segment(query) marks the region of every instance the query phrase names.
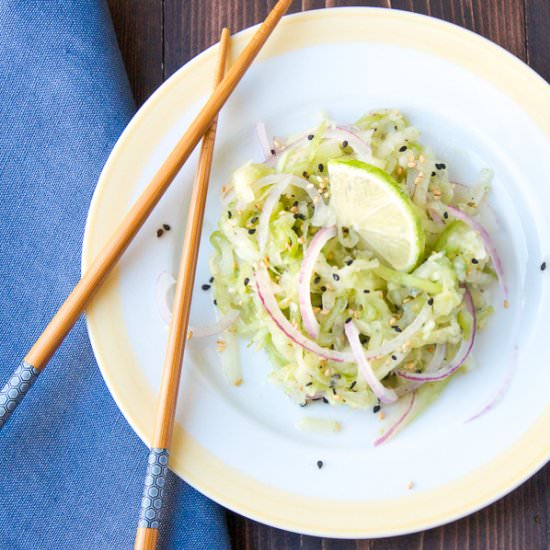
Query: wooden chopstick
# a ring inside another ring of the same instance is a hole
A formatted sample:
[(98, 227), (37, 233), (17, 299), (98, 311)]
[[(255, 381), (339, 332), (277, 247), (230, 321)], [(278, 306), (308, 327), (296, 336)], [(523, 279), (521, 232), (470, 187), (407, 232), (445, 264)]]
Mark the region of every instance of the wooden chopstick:
[[(175, 294), (172, 317), (170, 324), (157, 408), (155, 428), (149, 456), (147, 472), (134, 548), (138, 550), (152, 549), (156, 548), (162, 494), (172, 436), (174, 419), (187, 332), (190, 307), (209, 180), (214, 149), (217, 121), (217, 116), (203, 138), (195, 178), (189, 209)], [(218, 63), (215, 82), (217, 86), (223, 79), (230, 42), (230, 31), (224, 27), (220, 39)], [(151, 487), (156, 498), (150, 495)], [(156, 464), (156, 472), (151, 471)], [(154, 507), (155, 498), (158, 506)], [(166, 463), (160, 465), (161, 460)]]
[(217, 114), (239, 82), (293, 0), (279, 0), (223, 79), (215, 89), (206, 103), (135, 204), (130, 210), (108, 242), (98, 255), (32, 347), (9, 381), (0, 392), (0, 396), (5, 396), (9, 407), (0, 406), (0, 428), (2, 427), (57, 349), (79, 317), (93, 294), (97, 290), (139, 230), (174, 178), (211, 124)]

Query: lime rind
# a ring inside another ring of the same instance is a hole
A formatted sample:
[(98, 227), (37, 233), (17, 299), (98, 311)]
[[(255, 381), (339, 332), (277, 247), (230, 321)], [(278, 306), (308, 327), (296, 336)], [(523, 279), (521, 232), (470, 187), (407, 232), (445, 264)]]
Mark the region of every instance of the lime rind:
[[(358, 160), (332, 160), (328, 163), (329, 175), (343, 166), (350, 174), (356, 171), (355, 175), (367, 181), (374, 182), (388, 194), (393, 196), (393, 203), (400, 208), (409, 225), (407, 232), (412, 237), (409, 248), (410, 253), (406, 261), (399, 263), (390, 259), (391, 254), (384, 254), (383, 250), (378, 249), (377, 252), (396, 270), (410, 272), (421, 262), (425, 247), (425, 235), (421, 218), (410, 198), (401, 187), (388, 173), (377, 167)], [(368, 174), (369, 178), (364, 178), (364, 174)], [(364, 228), (367, 232), (369, 228)]]

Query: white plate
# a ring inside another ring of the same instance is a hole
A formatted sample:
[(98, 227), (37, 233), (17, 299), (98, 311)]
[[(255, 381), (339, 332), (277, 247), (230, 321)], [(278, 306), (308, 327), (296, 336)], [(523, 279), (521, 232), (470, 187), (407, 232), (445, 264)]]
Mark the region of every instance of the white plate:
[[(397, 11), (353, 8), (302, 13), (285, 18), (226, 106), (221, 118), (190, 322), (198, 325), (213, 321), (211, 296), (199, 288), (208, 278), (209, 236), (220, 213), (220, 190), (233, 169), (250, 159), (262, 159), (253, 126), (262, 119), (276, 136), (299, 131), (317, 123), (320, 111), (341, 122), (352, 122), (369, 109), (399, 107), (422, 132), (422, 141), (448, 161), (452, 178), (466, 183), (475, 181), (480, 168), (490, 167), (495, 173), (491, 202), (501, 225), (495, 233), (510, 289), (510, 309), (497, 305), (497, 312), (475, 345), (476, 369), (453, 379), (438, 401), (389, 443), (375, 449), (371, 443), (393, 416), (382, 422), (371, 412), (316, 405), (304, 410), (287, 399), (280, 388), (266, 381), (270, 368), (265, 356), (242, 348), (244, 383), (237, 389), (223, 381), (213, 340), (191, 341), (185, 362), (170, 468), (201, 491), (238, 512), (270, 524), (296, 531), (336, 537), (371, 537), (406, 533), (438, 525), (476, 510), (508, 492), (542, 466), (550, 458), (549, 350), (546, 333), (550, 320), (548, 274), (539, 268), (550, 252), (549, 187), (550, 90), (547, 84), (518, 60), (481, 37), (440, 21)], [(167, 333), (154, 300), (155, 282), (160, 271), (176, 272), (196, 157), (191, 157), (87, 313), (90, 335), (102, 373), (121, 410), (143, 440), (150, 441)], [(158, 90), (134, 118), (118, 142), (102, 174), (90, 211), (83, 248), (83, 270), (112, 232), (199, 109), (209, 92), (217, 53), (211, 48), (187, 64)], [(304, 413), (341, 420), (343, 431), (332, 436), (298, 433), (294, 424)], [(517, 345), (517, 369), (509, 390), (498, 406), (475, 422), (464, 422), (485, 404), (506, 376)], [(235, 37), (234, 53), (240, 50), (252, 34), (251, 28)], [(160, 239), (154, 235), (163, 222), (173, 228)]]

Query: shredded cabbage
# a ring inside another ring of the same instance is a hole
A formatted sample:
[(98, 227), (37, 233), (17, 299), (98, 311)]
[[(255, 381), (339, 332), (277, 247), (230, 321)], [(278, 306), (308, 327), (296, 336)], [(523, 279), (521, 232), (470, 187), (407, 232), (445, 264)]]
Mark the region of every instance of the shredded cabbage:
[[(473, 298), (479, 328), (485, 324), (493, 311), (488, 291), (495, 281), (495, 272), (481, 236), (462, 221), (454, 220), (445, 209), (450, 204), (473, 216), (477, 215), (488, 194), (491, 172), (483, 171), (477, 184), (469, 187), (449, 182), (447, 165), (419, 142), (419, 133), (398, 110), (380, 110), (363, 116), (352, 126), (341, 126), (327, 120), (315, 129), (285, 140), (274, 140), (275, 154), (263, 163), (249, 163), (238, 169), (225, 190), (225, 207), (211, 241), (215, 251), (210, 261), (215, 301), (222, 313), (239, 310), (237, 333), (247, 338), (254, 349), (265, 349), (274, 366), (270, 377), (301, 405), (321, 400), (330, 404), (362, 408), (377, 406), (379, 401), (352, 356), (345, 331), (346, 323), (352, 321), (359, 332), (360, 342), (374, 373), (384, 386), (400, 396), (445, 385), (447, 380), (419, 387), (397, 376), (397, 368), (422, 373), (431, 362), (438, 344), (445, 346), (440, 369), (454, 356), (472, 328), (472, 317), (463, 300), (466, 284)], [(267, 266), (276, 303), (293, 328), (306, 336), (298, 296), (300, 268), (311, 240), (320, 228), (336, 224), (330, 205), (330, 181), (326, 171), (329, 159), (359, 159), (383, 169), (408, 193), (422, 218), (426, 239), (425, 258), (411, 273), (398, 272), (384, 264), (352, 228), (338, 226), (336, 233), (324, 246), (316, 259), (310, 286), (311, 305), (320, 330), (315, 342), (321, 348), (345, 353), (350, 360), (335, 362), (305, 349), (278, 327), (260, 300), (255, 282), (255, 270), (260, 263)], [(398, 337), (427, 308), (426, 317), (403, 343)], [(383, 356), (371, 356), (378, 347), (386, 351)], [(388, 352), (386, 348), (394, 341), (399, 343)], [(430, 177), (417, 177), (420, 172)]]

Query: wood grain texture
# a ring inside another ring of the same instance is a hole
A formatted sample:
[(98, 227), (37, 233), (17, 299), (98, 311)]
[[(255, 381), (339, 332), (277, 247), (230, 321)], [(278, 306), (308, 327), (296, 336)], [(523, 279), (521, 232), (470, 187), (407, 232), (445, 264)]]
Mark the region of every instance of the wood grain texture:
[[(468, 517), (445, 526), (409, 536), (363, 541), (337, 540), (297, 535), (269, 527), (228, 512), (227, 516), (234, 550), (410, 550), (550, 550), (550, 469), (549, 465), (509, 495), (490, 506)], [(140, 3), (129, 0), (110, 0), (120, 43), (138, 104), (158, 85), (158, 73), (165, 79), (187, 61), (215, 42), (223, 26), (229, 26), (234, 32), (260, 22), (274, 4), (274, 0), (145, 0)], [(429, 15), (460, 25), (492, 40), (527, 62), (546, 79), (550, 81), (550, 0), (295, 0), (290, 12), (336, 6), (359, 5), (401, 9)], [(151, 9), (161, 3), (164, 25), (157, 28), (158, 12)], [(157, 42), (159, 34), (164, 37), (160, 56)], [(145, 49), (141, 45), (150, 41)]]
[(125, 65), (137, 105), (141, 105), (163, 81), (163, 19), (162, 0), (108, 0), (110, 11)]
[(550, 0), (525, 0), (526, 22), (525, 26), (526, 30), (527, 62), (544, 78), (550, 83)]
[[(261, 22), (267, 15), (275, 4), (275, 0), (249, 2), (240, 0), (173, 0), (164, 0), (165, 18), (165, 57), (164, 61), (165, 77), (168, 77), (190, 59), (214, 43), (222, 27), (227, 26), (234, 32)], [(288, 13), (299, 11), (299, 5), (294, 1)]]

